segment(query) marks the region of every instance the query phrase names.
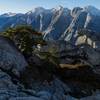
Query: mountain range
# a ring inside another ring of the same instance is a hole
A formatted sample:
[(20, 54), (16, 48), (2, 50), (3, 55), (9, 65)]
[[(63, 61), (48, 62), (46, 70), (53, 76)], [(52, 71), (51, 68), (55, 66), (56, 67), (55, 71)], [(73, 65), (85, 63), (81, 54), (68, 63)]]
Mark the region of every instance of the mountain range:
[(89, 29), (87, 30), (92, 31), (98, 35), (99, 32), (100, 34), (100, 10), (92, 6), (87, 6), (83, 8), (77, 7), (76, 7), (71, 10), (67, 8), (63, 8), (62, 6), (58, 6), (58, 7), (50, 9), (46, 9), (41, 7), (34, 8), (34, 9), (24, 14), (20, 13), (7, 13), (0, 15), (0, 31), (2, 31), (8, 28), (9, 27), (13, 27), (17, 25), (25, 24), (32, 25), (33, 28), (38, 31), (43, 33), (43, 35), (44, 39), (49, 40), (57, 40), (62, 39), (68, 41), (72, 41), (70, 42), (75, 43), (77, 36), (77, 31), (80, 29)]

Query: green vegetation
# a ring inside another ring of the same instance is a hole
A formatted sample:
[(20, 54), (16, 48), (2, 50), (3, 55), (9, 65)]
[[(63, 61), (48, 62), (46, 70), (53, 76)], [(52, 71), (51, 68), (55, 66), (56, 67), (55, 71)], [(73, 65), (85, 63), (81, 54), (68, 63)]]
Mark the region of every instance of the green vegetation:
[(6, 31), (2, 33), (3, 35), (8, 37), (12, 40), (13, 40), (15, 44), (16, 44), (23, 54), (27, 55), (31, 55), (33, 50), (32, 46), (33, 48), (33, 45), (35, 45), (39, 43), (43, 43), (42, 37), (41, 33), (35, 31), (31, 26), (21, 25), (19, 26), (14, 27), (16, 28), (10, 28), (6, 30)]
[(49, 51), (47, 52), (40, 52), (38, 53), (40, 58), (48, 61), (49, 62), (50, 62), (57, 66), (59, 65), (59, 57), (56, 57), (58, 56), (53, 53), (54, 52), (50, 53)]
[(33, 55), (34, 54), (40, 57), (40, 59), (41, 59), (51, 62), (56, 65), (58, 65), (59, 59), (57, 56), (56, 51), (57, 48), (56, 47), (48, 46), (48, 48), (46, 52), (45, 51), (43, 52), (42, 50), (42, 52), (38, 50), (37, 46), (39, 43), (42, 48), (45, 44), (46, 47), (47, 43), (43, 40), (42, 35), (42, 33), (36, 32), (31, 26), (21, 25), (19, 26), (17, 26), (13, 28), (8, 28), (4, 33), (3, 31), (2, 35), (7, 37), (11, 39), (12, 41), (13, 39), (13, 41), (19, 49), (24, 55), (25, 57), (29, 57)]

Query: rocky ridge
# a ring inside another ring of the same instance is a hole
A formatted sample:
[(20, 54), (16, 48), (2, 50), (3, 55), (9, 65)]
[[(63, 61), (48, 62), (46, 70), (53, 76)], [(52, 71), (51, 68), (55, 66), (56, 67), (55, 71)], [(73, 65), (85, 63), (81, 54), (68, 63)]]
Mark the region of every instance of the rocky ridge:
[[(95, 69), (95, 67), (94, 66), (92, 70), (89, 66), (83, 66), (83, 68), (69, 69), (65, 68), (63, 71), (63, 69), (58, 67), (52, 63), (41, 59), (38, 56), (34, 55), (31, 59), (31, 65), (29, 68), (27, 62), (23, 56), (13, 43), (12, 41), (7, 38), (0, 36), (0, 55), (2, 59), (1, 61), (0, 59), (0, 63), (4, 63), (2, 64), (4, 65), (0, 64), (0, 100), (71, 100), (90, 100), (94, 99), (99, 100), (99, 85), (98, 85), (100, 80), (99, 75), (100, 72), (96, 73), (93, 69)], [(63, 57), (61, 58), (66, 57), (66, 59), (70, 59), (73, 63), (78, 62), (72, 57), (76, 57), (76, 56), (84, 60), (85, 61), (84, 55), (82, 56), (80, 52), (79, 54), (76, 50), (81, 51), (74, 47), (72, 45), (66, 44), (69, 45), (69, 48), (66, 47), (66, 50), (69, 50), (69, 56), (64, 55), (67, 53), (65, 53), (57, 56)], [(90, 61), (95, 61), (93, 60), (91, 60), (91, 56), (88, 55), (88, 59), (89, 57)], [(68, 62), (68, 60), (65, 62), (71, 64), (71, 62)], [(59, 44), (57, 41), (58, 45), (58, 49), (59, 48)], [(49, 66), (51, 70), (47, 70), (49, 69)], [(3, 54), (4, 51), (5, 57)], [(88, 85), (87, 82), (90, 82)], [(85, 83), (85, 81), (87, 81), (86, 84)], [(82, 84), (84, 82), (85, 85)], [(7, 63), (9, 62), (10, 64)], [(95, 64), (94, 62), (92, 63)], [(10, 61), (11, 59), (11, 63)], [(5, 60), (5, 64), (4, 62)], [(80, 74), (80, 78), (79, 76)], [(95, 82), (96, 80), (96, 84)]]

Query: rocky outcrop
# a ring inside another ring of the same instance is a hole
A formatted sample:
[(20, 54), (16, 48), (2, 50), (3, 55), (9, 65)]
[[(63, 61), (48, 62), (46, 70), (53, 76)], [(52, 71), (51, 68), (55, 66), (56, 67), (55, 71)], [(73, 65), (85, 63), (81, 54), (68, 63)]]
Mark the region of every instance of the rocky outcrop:
[(26, 62), (24, 57), (19, 51), (11, 40), (5, 37), (1, 36), (0, 37), (0, 69), (1, 69), (5, 71), (10, 72), (17, 76), (21, 75), (19, 73), (23, 71), (24, 71), (25, 67), (28, 66), (27, 62)]
[(94, 92), (92, 96), (85, 97), (80, 99), (81, 100), (99, 100), (100, 98), (100, 91), (96, 90), (98, 91)]
[[(75, 87), (75, 82), (72, 89), (70, 86), (72, 86), (68, 84), (68, 86), (66, 82), (66, 84), (60, 80), (56, 78), (50, 82), (51, 83), (46, 82), (39, 84), (37, 83), (39, 82), (34, 81), (35, 83), (34, 82), (33, 87), (36, 87), (36, 89), (25, 89), (23, 85), (18, 83), (16, 84), (12, 82), (12, 77), (6, 73), (1, 70), (0, 71), (0, 99), (3, 100), (78, 100), (78, 98), (77, 98), (72, 95), (71, 94), (75, 88), (74, 85)], [(91, 100), (89, 99), (93, 100), (92, 99), (94, 100), (94, 98), (97, 100), (99, 100), (99, 92), (94, 93), (96, 92), (94, 92), (93, 96), (86, 97), (82, 98), (81, 96), (81, 100)], [(77, 85), (79, 84), (77, 84), (76, 87), (78, 87)], [(84, 90), (83, 93), (85, 92)], [(76, 90), (75, 91), (76, 93)]]
[[(44, 83), (38, 84), (38, 82), (34, 81), (35, 83), (33, 84), (33, 88), (35, 85), (37, 89), (25, 89), (23, 85), (19, 83), (20, 81), (16, 83), (18, 84), (13, 83), (12, 79), (14, 78), (8, 74), (7, 73), (2, 71), (1, 69), (0, 71), (0, 100), (57, 100), (55, 99), (60, 100), (65, 97), (64, 94), (66, 92), (72, 91), (70, 89), (70, 88), (58, 79), (53, 80), (50, 84), (48, 83)], [(62, 99), (65, 100), (67, 99)]]

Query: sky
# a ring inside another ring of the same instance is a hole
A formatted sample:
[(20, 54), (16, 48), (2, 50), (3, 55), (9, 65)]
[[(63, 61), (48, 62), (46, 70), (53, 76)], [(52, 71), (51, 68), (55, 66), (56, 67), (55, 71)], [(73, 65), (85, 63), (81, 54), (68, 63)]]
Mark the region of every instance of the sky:
[(36, 7), (52, 8), (56, 7), (60, 5), (64, 7), (72, 9), (74, 7), (78, 6), (83, 7), (89, 5), (95, 6), (96, 7), (100, 9), (100, 0), (0, 0), (0, 14), (9, 12), (20, 13), (24, 13), (29, 11), (30, 10), (34, 9)]

